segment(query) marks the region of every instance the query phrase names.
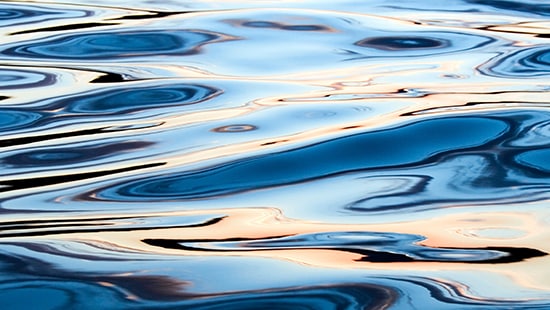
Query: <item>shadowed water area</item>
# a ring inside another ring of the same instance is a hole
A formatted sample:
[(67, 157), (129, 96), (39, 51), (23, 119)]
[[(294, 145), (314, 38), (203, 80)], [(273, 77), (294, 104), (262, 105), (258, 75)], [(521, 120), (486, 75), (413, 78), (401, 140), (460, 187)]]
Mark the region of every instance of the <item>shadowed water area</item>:
[(334, 1), (220, 1), (39, 0), (31, 1), (0, 1), (0, 301), (1, 309), (550, 309), (550, 10), (550, 1), (523, 0), (373, 1), (342, 0)]

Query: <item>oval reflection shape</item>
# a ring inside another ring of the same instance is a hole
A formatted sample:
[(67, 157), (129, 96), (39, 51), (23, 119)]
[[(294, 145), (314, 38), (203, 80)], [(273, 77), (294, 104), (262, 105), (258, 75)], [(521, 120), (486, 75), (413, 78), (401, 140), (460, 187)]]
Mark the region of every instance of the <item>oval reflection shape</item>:
[(233, 125), (230, 125), (216, 128), (211, 131), (222, 133), (241, 132), (251, 131), (254, 130), (258, 129), (257, 127), (253, 125), (243, 124), (237, 124)]
[(267, 21), (247, 21), (240, 24), (245, 27), (256, 28), (268, 28), (281, 30), (294, 31), (328, 31), (331, 29), (322, 25), (309, 24), (299, 25), (287, 25), (280, 23), (273, 22)]
[(354, 45), (363, 48), (368, 49), (368, 53), (360, 50), (354, 50), (362, 56), (356, 57), (353, 59), (358, 59), (374, 57), (382, 57), (425, 56), (464, 51), (469, 51), (483, 47), (495, 41), (494, 38), (466, 33), (446, 32), (441, 31), (439, 32), (396, 32), (385, 35), (386, 33), (380, 32), (378, 36), (376, 32), (369, 37), (365, 38), (354, 43)]
[(242, 26), (254, 28), (279, 28), (281, 24), (267, 21), (247, 21), (249, 22), (244, 22), (243, 21)]
[(438, 48), (450, 46), (450, 42), (448, 40), (431, 38), (422, 37), (406, 36), (391, 36), (387, 37), (378, 37), (365, 39), (356, 43), (359, 46), (374, 48), (384, 50), (392, 51), (396, 50), (419, 49), (423, 49)]
[(18, 89), (36, 87), (52, 85), (56, 82), (56, 78), (54, 74), (39, 72), (35, 71), (6, 69), (4, 70), (0, 70), (0, 89)]
[(221, 93), (221, 90), (212, 87), (195, 84), (182, 84), (178, 85), (173, 85), (118, 89), (106, 91), (98, 94), (91, 94), (70, 99), (66, 99), (56, 103), (55, 105), (61, 107), (66, 107), (65, 110), (77, 113), (116, 113), (127, 112), (171, 106), (178, 106), (194, 104), (211, 98)]
[(200, 46), (221, 37), (212, 33), (196, 31), (178, 31), (156, 30), (154, 31), (132, 31), (97, 33), (87, 33), (63, 36), (39, 42), (23, 44), (3, 50), (1, 54), (18, 57), (56, 59), (68, 59), (99, 60), (129, 58), (164, 55), (187, 55), (197, 53)]

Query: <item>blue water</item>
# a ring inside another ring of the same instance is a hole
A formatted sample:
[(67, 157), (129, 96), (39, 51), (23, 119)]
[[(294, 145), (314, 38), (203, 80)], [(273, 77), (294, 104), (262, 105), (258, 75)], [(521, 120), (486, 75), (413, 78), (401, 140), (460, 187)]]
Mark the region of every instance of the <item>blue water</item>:
[(253, 1), (39, 0), (0, 2), (0, 309), (550, 309), (550, 43), (550, 0), (356, 1)]

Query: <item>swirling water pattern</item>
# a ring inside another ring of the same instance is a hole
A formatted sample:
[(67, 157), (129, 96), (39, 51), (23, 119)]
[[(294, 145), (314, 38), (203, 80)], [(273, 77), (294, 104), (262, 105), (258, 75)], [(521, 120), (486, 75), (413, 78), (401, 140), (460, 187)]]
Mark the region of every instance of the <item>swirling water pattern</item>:
[(550, 229), (550, 110), (549, 2), (545, 1), (474, 0), (426, 1), (217, 1), (37, 0), (0, 2), (0, 213), (0, 309), (550, 309)]

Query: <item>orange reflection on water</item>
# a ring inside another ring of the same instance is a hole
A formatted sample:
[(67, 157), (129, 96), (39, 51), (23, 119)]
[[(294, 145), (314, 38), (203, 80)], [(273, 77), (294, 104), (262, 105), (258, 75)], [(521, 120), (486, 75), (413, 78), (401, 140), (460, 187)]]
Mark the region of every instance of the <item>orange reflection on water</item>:
[[(341, 224), (321, 223), (288, 218), (276, 208), (223, 209), (204, 211), (184, 211), (141, 214), (140, 217), (180, 217), (210, 214), (217, 217), (221, 215), (226, 216), (216, 223), (200, 227), (146, 227), (141, 229), (136, 227), (130, 231), (101, 231), (101, 227), (95, 232), (55, 234), (48, 237), (52, 240), (81, 242), (107, 251), (131, 253), (143, 255), (159, 255), (175, 258), (182, 256), (239, 256), (278, 259), (316, 267), (338, 269), (352, 269), (404, 273), (475, 271), (499, 274), (524, 287), (543, 290), (550, 290), (550, 272), (546, 267), (550, 262), (549, 256), (532, 258), (515, 263), (497, 264), (482, 264), (447, 261), (375, 262), (361, 261), (364, 255), (321, 246), (316, 247), (314, 241), (303, 247), (282, 247), (246, 248), (232, 247), (206, 251), (201, 249), (200, 244), (228, 240), (260, 240), (317, 233), (358, 232), (382, 232), (419, 235), (426, 238), (418, 244), (430, 248), (454, 248), (463, 249), (493, 247), (525, 247), (550, 252), (550, 246), (547, 242), (550, 238), (550, 232), (544, 219), (550, 218), (550, 211), (538, 207), (544, 204), (536, 203), (531, 206), (525, 206), (521, 212), (513, 210), (508, 212), (474, 211), (470, 208), (441, 216), (434, 216), (407, 222), (399, 222), (379, 224)], [(192, 250), (153, 246), (142, 242), (148, 239), (171, 240), (183, 242), (198, 240), (199, 247)], [(9, 238), (13, 241), (44, 240), (44, 236)], [(102, 221), (96, 218), (96, 224)]]

